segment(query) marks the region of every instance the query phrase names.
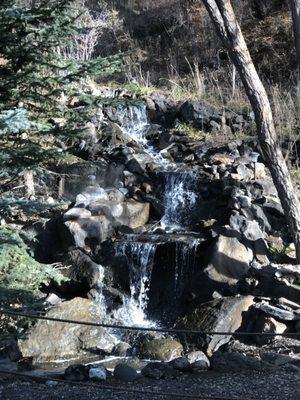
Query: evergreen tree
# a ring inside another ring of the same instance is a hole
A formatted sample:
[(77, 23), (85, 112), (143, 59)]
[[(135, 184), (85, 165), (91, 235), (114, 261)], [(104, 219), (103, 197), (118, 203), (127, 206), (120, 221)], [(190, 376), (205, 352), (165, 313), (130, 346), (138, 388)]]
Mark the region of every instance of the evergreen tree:
[[(12, 177), (27, 170), (31, 170), (63, 156), (63, 152), (60, 144), (77, 133), (76, 124), (78, 116), (69, 104), (62, 100), (74, 95), (74, 86), (87, 76), (92, 77), (113, 73), (121, 67), (120, 55), (107, 58), (96, 58), (89, 61), (65, 60), (60, 55), (59, 49), (72, 45), (72, 38), (83, 29), (78, 22), (85, 9), (76, 0), (43, 0), (35, 2), (30, 2), (28, 6), (20, 5), (20, 0), (2, 0), (0, 6), (0, 152), (1, 176)], [(54, 123), (59, 118), (65, 122), (61, 124)]]

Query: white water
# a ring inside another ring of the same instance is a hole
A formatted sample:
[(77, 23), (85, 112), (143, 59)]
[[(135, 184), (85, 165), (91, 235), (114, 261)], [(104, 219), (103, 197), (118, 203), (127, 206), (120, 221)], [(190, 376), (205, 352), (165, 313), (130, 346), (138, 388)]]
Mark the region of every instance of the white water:
[[(161, 151), (157, 151), (154, 147), (149, 144), (146, 138), (146, 136), (149, 130), (150, 126), (147, 115), (146, 109), (146, 105), (133, 105), (128, 107), (120, 106), (118, 107), (119, 125), (121, 129), (143, 148), (143, 151), (149, 156), (152, 161), (162, 167), (163, 170), (171, 170), (176, 169), (176, 165), (163, 156)], [(138, 155), (136, 157), (138, 160)]]
[(124, 304), (118, 309), (114, 311), (113, 316), (117, 320), (121, 320), (123, 324), (127, 325), (152, 327), (156, 324), (147, 318), (146, 312), (149, 298), (148, 299), (148, 294), (152, 270), (155, 254), (156, 244), (143, 242), (123, 242), (116, 246), (116, 256), (125, 256), (127, 260), (130, 271), (130, 298), (124, 297)]
[(167, 173), (165, 176), (164, 210), (164, 215), (162, 219), (162, 226), (177, 229), (188, 226), (191, 216), (191, 212), (197, 200), (197, 194), (195, 193), (196, 187), (196, 180), (193, 172), (181, 172), (179, 173)]

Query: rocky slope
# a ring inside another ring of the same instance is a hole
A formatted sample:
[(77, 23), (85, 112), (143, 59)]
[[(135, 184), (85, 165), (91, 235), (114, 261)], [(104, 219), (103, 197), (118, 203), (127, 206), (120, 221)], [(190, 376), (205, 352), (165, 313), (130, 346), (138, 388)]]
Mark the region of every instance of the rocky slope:
[[(13, 345), (7, 351), (14, 359), (25, 357), (36, 363), (79, 358), (102, 358), (108, 355), (131, 356), (163, 361), (158, 366), (151, 363), (143, 373), (148, 377), (162, 377), (193, 369), (220, 368), (224, 365), (249, 369), (273, 368), (270, 360), (259, 354), (261, 346), (272, 347), (277, 339), (258, 336), (245, 337), (236, 342), (228, 335), (169, 335), (155, 332), (155, 327), (172, 327), (205, 331), (295, 333), (300, 331), (300, 308), (299, 301), (300, 275), (282, 209), (274, 185), (256, 147), (251, 114), (224, 113), (199, 102), (188, 102), (175, 106), (166, 97), (155, 94), (138, 100), (123, 92), (119, 104), (100, 107), (86, 125), (86, 137), (73, 151), (84, 161), (63, 167), (59, 170), (71, 176), (65, 179), (63, 197), (69, 200), (69, 207), (60, 215), (44, 224), (37, 222), (26, 228), (37, 238), (33, 244), (38, 261), (49, 263), (63, 263), (68, 282), (44, 288), (48, 295), (45, 301), (46, 316), (125, 325), (149, 327), (148, 334), (101, 328), (71, 327), (67, 324), (37, 322), (18, 343), (19, 353)], [(279, 365), (291, 364), (298, 371), (299, 359), (292, 357)], [(248, 140), (236, 138), (240, 130), (248, 134)], [(299, 350), (299, 341), (295, 340), (291, 347)]]

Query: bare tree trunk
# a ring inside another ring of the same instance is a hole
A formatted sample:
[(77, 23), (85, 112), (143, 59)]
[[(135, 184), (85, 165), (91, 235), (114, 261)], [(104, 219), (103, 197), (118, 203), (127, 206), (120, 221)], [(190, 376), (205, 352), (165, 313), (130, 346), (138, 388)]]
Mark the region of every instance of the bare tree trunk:
[(33, 171), (32, 170), (28, 170), (23, 173), (24, 178), (25, 194), (25, 196), (28, 198), (35, 196), (34, 180)]
[(258, 134), (258, 138), (265, 161), (270, 171), (282, 205), (295, 245), (297, 258), (297, 262), (300, 263), (300, 204), (295, 192), (293, 186), (285, 161), (278, 143), (271, 109), (267, 94), (253, 63), (248, 49), (230, 1), (228, 0), (202, 0), (205, 6), (220, 38), (227, 49), (234, 64), (241, 77), (248, 97), (251, 103), (255, 116)]
[(293, 27), (295, 43), (297, 62), (297, 95), (300, 96), (300, 0), (289, 0), (290, 5), (292, 14), (293, 23)]

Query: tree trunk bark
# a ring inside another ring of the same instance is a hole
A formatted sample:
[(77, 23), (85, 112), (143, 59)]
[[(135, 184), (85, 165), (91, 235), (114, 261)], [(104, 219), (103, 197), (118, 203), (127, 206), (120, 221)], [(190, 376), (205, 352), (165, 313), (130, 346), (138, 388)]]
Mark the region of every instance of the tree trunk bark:
[(293, 23), (293, 27), (295, 44), (296, 51), (297, 65), (297, 92), (298, 98), (300, 95), (300, 0), (289, 0), (290, 5), (292, 14)]
[(297, 262), (300, 263), (300, 204), (295, 192), (285, 161), (278, 143), (271, 108), (266, 91), (259, 77), (252, 60), (240, 27), (236, 19), (230, 0), (202, 0), (209, 14), (219, 36), (228, 51), (233, 63), (240, 75), (248, 97), (251, 103), (255, 116), (259, 141), (265, 161), (270, 171), (282, 205), (290, 230), (296, 248)]

